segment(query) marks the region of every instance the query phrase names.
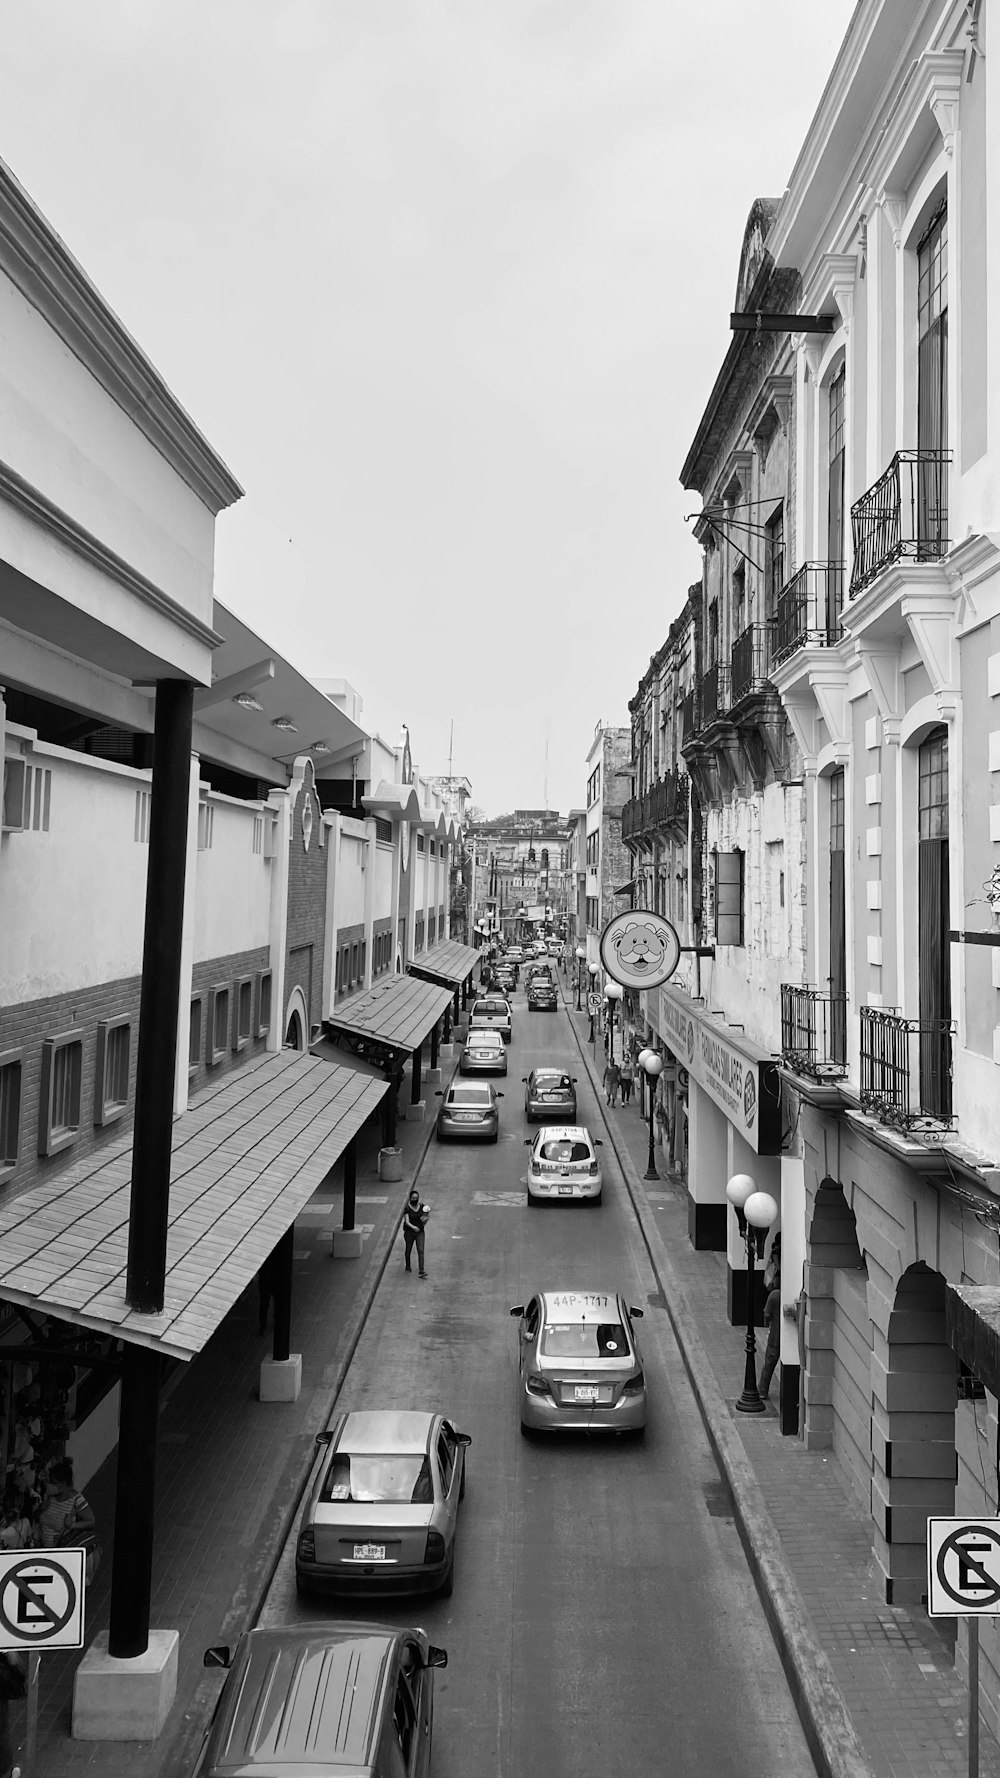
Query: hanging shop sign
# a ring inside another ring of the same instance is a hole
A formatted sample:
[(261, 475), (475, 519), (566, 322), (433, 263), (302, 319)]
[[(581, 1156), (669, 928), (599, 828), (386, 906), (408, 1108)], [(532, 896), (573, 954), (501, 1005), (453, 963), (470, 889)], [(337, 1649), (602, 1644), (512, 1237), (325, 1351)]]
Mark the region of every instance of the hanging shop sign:
[(700, 1007), (695, 1007), (679, 991), (660, 987), (657, 1028), (693, 1080), (705, 1090), (752, 1149), (761, 1155), (776, 1155), (781, 1152), (780, 1079), (774, 1058), (735, 1039)]
[(660, 915), (643, 910), (631, 910), (614, 916), (603, 928), (599, 943), (599, 953), (605, 972), (624, 987), (636, 990), (655, 989), (674, 975), (680, 956), (680, 941), (676, 930), (670, 922)]

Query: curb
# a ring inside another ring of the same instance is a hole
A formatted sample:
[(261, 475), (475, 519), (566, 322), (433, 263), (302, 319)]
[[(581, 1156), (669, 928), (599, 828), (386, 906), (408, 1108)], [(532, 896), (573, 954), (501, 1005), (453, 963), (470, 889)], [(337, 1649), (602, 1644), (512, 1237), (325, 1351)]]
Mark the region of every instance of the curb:
[(651, 1212), (632, 1155), (604, 1114), (597, 1071), (572, 1016), (570, 1022), (577, 1047), (596, 1091), (602, 1119), (620, 1167), (714, 1455), (732, 1493), (737, 1527), (805, 1734), (821, 1778), (874, 1778), (873, 1770), (862, 1747), (827, 1655), (819, 1644), (812, 1618), (785, 1560), (779, 1535), (767, 1510), (755, 1471), (736, 1431), (687, 1302)]

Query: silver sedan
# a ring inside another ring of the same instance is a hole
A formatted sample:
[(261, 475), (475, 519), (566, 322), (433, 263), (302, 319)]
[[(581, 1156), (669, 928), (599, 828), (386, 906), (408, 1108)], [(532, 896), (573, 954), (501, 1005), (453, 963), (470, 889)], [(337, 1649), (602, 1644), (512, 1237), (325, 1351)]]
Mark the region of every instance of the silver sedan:
[(518, 1390), (521, 1432), (576, 1430), (642, 1434), (647, 1415), (646, 1386), (642, 1360), (632, 1323), (642, 1317), (642, 1309), (628, 1305), (621, 1295), (611, 1291), (540, 1291), (526, 1304), (512, 1307), (509, 1314), (519, 1320)]

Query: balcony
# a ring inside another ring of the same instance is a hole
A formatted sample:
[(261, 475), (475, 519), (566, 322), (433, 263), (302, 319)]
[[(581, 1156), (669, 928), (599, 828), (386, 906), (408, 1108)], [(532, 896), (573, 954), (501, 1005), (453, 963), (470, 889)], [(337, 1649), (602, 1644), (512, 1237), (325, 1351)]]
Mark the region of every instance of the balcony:
[(903, 1019), (896, 1011), (865, 1007), (860, 1010), (861, 1069), (860, 1096), (862, 1110), (903, 1131), (926, 1130), (948, 1127), (952, 1121), (952, 1027), (950, 1021), (922, 1021)]
[(783, 1061), (794, 1072), (820, 1081), (842, 1078), (847, 1072), (846, 1020), (847, 1016), (847, 995), (833, 995), (812, 987), (781, 983), (781, 1045)]
[(689, 783), (687, 774), (675, 769), (656, 781), (641, 796), (630, 799), (622, 808), (622, 840), (639, 839), (654, 830), (667, 829), (676, 824), (686, 824), (689, 798)]
[(844, 584), (844, 564), (839, 562), (815, 562), (803, 565), (781, 591), (776, 601), (771, 663), (775, 665), (802, 647), (809, 645), (833, 647), (843, 635), (840, 621)]
[(772, 655), (772, 626), (768, 624), (752, 624), (738, 637), (732, 647), (730, 675), (731, 685), (731, 704), (734, 708), (745, 699), (755, 694), (760, 694), (770, 688), (769, 671)]
[(696, 700), (694, 688), (684, 696), (681, 702), (681, 736), (680, 741), (681, 747), (693, 737), (696, 730), (697, 720)]
[(853, 566), (849, 594), (853, 598), (894, 561), (932, 562), (940, 560), (948, 551), (948, 495), (950, 452), (924, 449), (899, 451), (877, 483), (852, 506)]
[(728, 713), (731, 702), (730, 690), (731, 680), (731, 670), (729, 664), (715, 663), (702, 677), (700, 683), (700, 710), (699, 731), (705, 729)]

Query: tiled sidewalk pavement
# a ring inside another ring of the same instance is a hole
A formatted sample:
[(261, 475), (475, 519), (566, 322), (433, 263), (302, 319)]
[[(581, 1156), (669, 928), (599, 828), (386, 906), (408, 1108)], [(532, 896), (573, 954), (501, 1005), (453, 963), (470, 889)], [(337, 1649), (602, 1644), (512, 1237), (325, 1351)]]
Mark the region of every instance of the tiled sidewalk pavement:
[[(404, 1179), (382, 1183), (377, 1176), (378, 1130), (365, 1131), (358, 1148), (356, 1225), (369, 1226), (360, 1260), (332, 1260), (330, 1236), (342, 1219), (342, 1168), (317, 1192), (296, 1224), (292, 1346), (303, 1356), (303, 1388), (296, 1404), (260, 1404), (257, 1398), (260, 1362), (270, 1351), (271, 1334), (257, 1335), (257, 1290), (247, 1290), (199, 1357), (171, 1374), (161, 1415), (157, 1478), (156, 1537), (151, 1624), (180, 1630), (179, 1683), (171, 1718), (157, 1742), (87, 1743), (70, 1738), (72, 1681), (79, 1654), (51, 1654), (42, 1659), (38, 1756), (29, 1777), (183, 1778), (193, 1767), (214, 1688), (201, 1665), (204, 1648), (213, 1642), (231, 1641), (252, 1621), (314, 1457), (314, 1434), (324, 1426), (361, 1317), (389, 1251), (410, 1185), (433, 1131), (433, 1093), (428, 1089), (427, 1122), (398, 1124)], [(115, 1473), (113, 1456), (85, 1486), (104, 1540), (105, 1560), (88, 1597), (86, 1641), (108, 1622)], [(443, 1065), (446, 1080), (459, 1052)]]
[[(763, 1417), (738, 1414), (732, 1405), (742, 1388), (744, 1357), (743, 1335), (726, 1320), (725, 1255), (694, 1251), (688, 1239), (684, 1184), (664, 1177), (658, 1186), (644, 1184), (649, 1134), (634, 1097), (630, 1106), (607, 1110), (602, 1095), (599, 1101), (619, 1150), (631, 1160), (629, 1183), (634, 1194), (644, 1195), (666, 1252), (665, 1294), (673, 1281), (680, 1286), (723, 1399), (723, 1410), (738, 1434), (780, 1540), (783, 1557), (807, 1609), (819, 1648), (825, 1653), (872, 1773), (878, 1778), (964, 1778), (968, 1772), (968, 1700), (965, 1685), (956, 1674), (946, 1630), (919, 1610), (884, 1605), (872, 1555), (868, 1512), (830, 1453), (807, 1451), (799, 1439), (782, 1436), (773, 1405)], [(980, 1778), (1000, 1778), (1000, 1747), (980, 1723)], [(571, 1014), (597, 1089), (604, 1056), (586, 1043), (587, 1016)], [(665, 1158), (657, 1151), (657, 1170), (666, 1175)]]

